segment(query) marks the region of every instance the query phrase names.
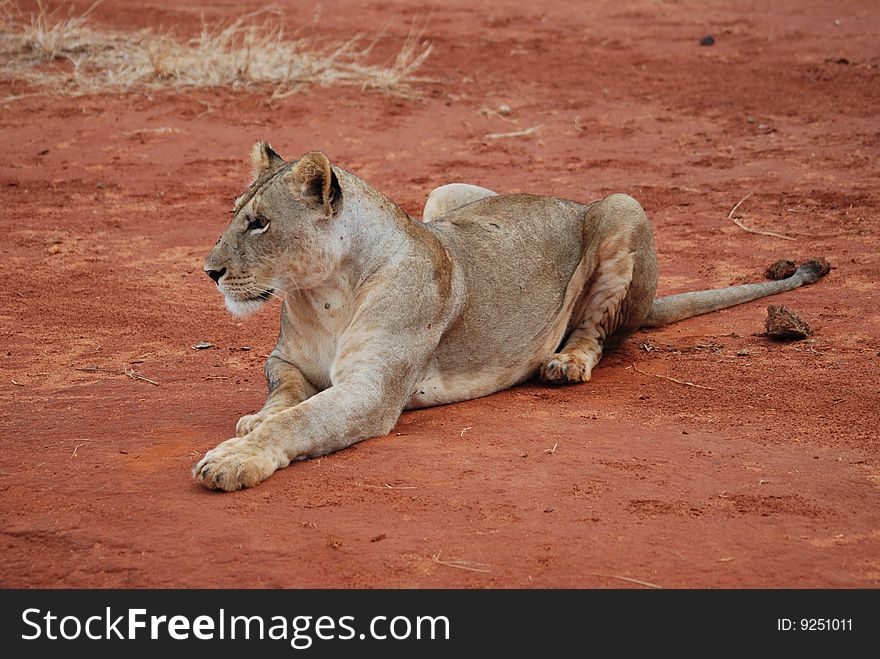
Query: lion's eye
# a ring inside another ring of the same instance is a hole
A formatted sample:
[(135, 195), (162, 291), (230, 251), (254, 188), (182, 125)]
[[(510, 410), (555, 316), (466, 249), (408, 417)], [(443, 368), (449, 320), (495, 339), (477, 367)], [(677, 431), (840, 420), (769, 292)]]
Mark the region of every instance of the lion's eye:
[(258, 215), (251, 218), (248, 224), (247, 229), (248, 231), (261, 230), (265, 230), (269, 224), (269, 220), (261, 215)]

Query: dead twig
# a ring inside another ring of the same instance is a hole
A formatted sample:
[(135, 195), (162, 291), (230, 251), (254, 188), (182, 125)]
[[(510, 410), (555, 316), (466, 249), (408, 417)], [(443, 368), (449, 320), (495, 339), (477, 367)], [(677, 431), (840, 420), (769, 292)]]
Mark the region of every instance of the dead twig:
[(160, 127), (156, 128), (143, 128), (130, 131), (126, 131), (119, 133), (120, 136), (125, 137), (143, 137), (149, 135), (161, 135), (165, 134), (182, 133), (181, 129), (173, 127)]
[(593, 573), (594, 576), (611, 579), (616, 579), (656, 589), (662, 589), (662, 586), (650, 582), (618, 575), (613, 575), (598, 573)]
[(383, 483), (380, 485), (369, 484), (361, 483), (356, 484), (360, 487), (378, 489), (401, 490), (406, 490), (417, 489), (417, 486), (394, 485), (387, 483)]
[(739, 200), (731, 210), (728, 215), (728, 219), (733, 219), (733, 215), (743, 202), (744, 203), (754, 192), (748, 192), (743, 198)]
[(460, 433), (460, 437), (463, 437), (466, 432), (472, 429), (472, 427), (464, 427)]
[(544, 451), (545, 454), (555, 454), (555, 452), (558, 446), (558, 443), (554, 443), (554, 447), (546, 449)]
[(484, 136), (482, 140), (493, 140), (526, 136), (534, 133), (540, 129), (543, 125), (537, 125), (523, 130), (503, 133), (491, 133)]
[(85, 444), (89, 442), (84, 442), (77, 444), (74, 448), (72, 453), (68, 460), (75, 458), (79, 447), (86, 445)]
[(159, 383), (144, 376), (135, 372), (132, 368), (126, 369), (123, 373), (132, 379), (144, 381), (155, 386), (159, 386)]
[(675, 383), (707, 390), (715, 390), (715, 388), (710, 386), (706, 386), (687, 381), (680, 380), (673, 377), (650, 373), (641, 370), (634, 364), (632, 364), (632, 368), (637, 372), (646, 375), (662, 379), (665, 379)]
[(5, 104), (22, 99), (34, 97), (39, 96), (45, 96), (45, 93), (29, 93), (27, 94), (13, 95), (5, 97), (2, 99), (0, 99), (0, 104)]
[(484, 573), (490, 573), (490, 566), (487, 564), (459, 559), (440, 560), (441, 552), (438, 552), (431, 556), (433, 562), (440, 565), (463, 570)]
[(741, 204), (747, 200), (754, 192), (750, 192), (734, 205), (727, 217), (732, 221), (740, 228), (745, 231), (750, 233), (775, 237), (787, 240), (797, 240), (797, 238), (780, 234), (775, 232), (753, 229), (747, 226), (738, 218), (734, 217), (734, 214)]
[[(85, 367), (74, 367), (74, 370), (91, 373), (103, 372), (111, 374), (116, 374), (125, 375), (131, 379), (144, 381), (155, 386), (159, 386), (159, 383), (136, 372), (133, 368), (129, 367), (119, 371), (96, 367), (98, 366), (90, 365)], [(132, 363), (141, 363), (136, 361)]]

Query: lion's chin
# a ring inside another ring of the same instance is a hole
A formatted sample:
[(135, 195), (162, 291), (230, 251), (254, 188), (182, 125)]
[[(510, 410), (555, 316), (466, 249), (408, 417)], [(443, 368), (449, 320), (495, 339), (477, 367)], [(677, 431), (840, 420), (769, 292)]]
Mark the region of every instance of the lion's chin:
[(232, 315), (239, 318), (243, 318), (253, 314), (264, 304), (265, 299), (254, 299), (241, 301), (232, 299), (228, 296), (224, 296), (225, 305)]

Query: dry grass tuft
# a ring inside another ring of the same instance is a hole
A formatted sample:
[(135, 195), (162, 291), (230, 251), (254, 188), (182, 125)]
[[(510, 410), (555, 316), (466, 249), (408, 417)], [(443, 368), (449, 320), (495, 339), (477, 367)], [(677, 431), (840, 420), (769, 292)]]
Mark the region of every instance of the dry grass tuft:
[(282, 12), (274, 5), (221, 24), (203, 24), (199, 36), (184, 40), (168, 32), (156, 33), (149, 29), (123, 33), (94, 28), (87, 23), (99, 0), (81, 15), (63, 15), (60, 6), (50, 11), (40, 0), (37, 12), (26, 17), (12, 0), (0, 0), (0, 63), (3, 77), (18, 79), (70, 94), (146, 89), (223, 87), (268, 89), (273, 99), (293, 94), (304, 85), (353, 85), (403, 95), (414, 95), (412, 84), (425, 80), (415, 76), (431, 53), (432, 46), (424, 37), (425, 25), (418, 29), (415, 21), (394, 61), (385, 67), (369, 58), (382, 33), (364, 47), (360, 33), (339, 44), (303, 36), (304, 29), (286, 36)]
[[(71, 49), (76, 45), (75, 36), (83, 30), (89, 15), (101, 1), (96, 2), (85, 12), (79, 16), (70, 15), (66, 18), (56, 18), (59, 8), (50, 12), (41, 0), (38, 0), (38, 13), (30, 17), (29, 24), (25, 25), (22, 34), (24, 38), (23, 48), (35, 56), (38, 61), (47, 62), (60, 57), (67, 49)], [(7, 13), (11, 18), (16, 8), (10, 3), (5, 3), (7, 7)]]

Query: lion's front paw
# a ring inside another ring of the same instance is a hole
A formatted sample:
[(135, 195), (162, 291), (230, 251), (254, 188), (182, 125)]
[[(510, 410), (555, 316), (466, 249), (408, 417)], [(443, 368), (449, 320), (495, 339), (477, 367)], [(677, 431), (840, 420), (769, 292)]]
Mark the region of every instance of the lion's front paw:
[(269, 451), (241, 438), (236, 438), (225, 441), (211, 450), (193, 467), (193, 477), (208, 489), (218, 489), (228, 491), (235, 491), (243, 488), (252, 487), (269, 477), (273, 472), (281, 466), (275, 456)]
[(266, 416), (261, 413), (256, 413), (254, 414), (246, 415), (240, 418), (236, 426), (236, 437), (243, 437), (251, 432), (265, 420)]
[(539, 375), (543, 381), (552, 384), (563, 384), (589, 381), (592, 367), (583, 360), (573, 355), (565, 353), (560, 353), (554, 355), (543, 364)]

